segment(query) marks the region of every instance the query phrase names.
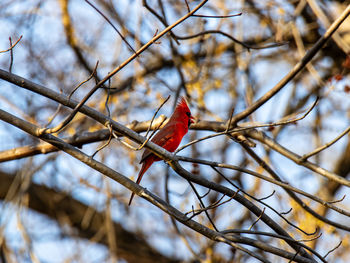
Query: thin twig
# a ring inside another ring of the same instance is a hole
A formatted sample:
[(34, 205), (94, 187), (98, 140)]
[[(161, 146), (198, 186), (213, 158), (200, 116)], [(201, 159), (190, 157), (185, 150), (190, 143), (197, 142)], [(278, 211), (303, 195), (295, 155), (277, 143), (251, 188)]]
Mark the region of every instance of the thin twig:
[(121, 38), (127, 45), (131, 51), (132, 50), (135, 54), (136, 52), (132, 46), (130, 45), (126, 39), (113, 24), (98, 8), (89, 1), (87, 0), (84, 1), (86, 2), (93, 8), (108, 22)]
[(295, 253), (293, 257), (294, 258), (292, 258), (287, 262), (290, 263), (294, 262), (295, 258), (296, 258), (300, 251), (299, 248)]
[(343, 137), (350, 132), (350, 125), (349, 127), (344, 130), (344, 131), (331, 141), (327, 143), (322, 146), (321, 146), (309, 153), (304, 155), (300, 158), (300, 162), (302, 162), (306, 160), (312, 156), (317, 154), (327, 148), (331, 146)]
[(326, 253), (324, 257), (325, 258), (331, 253), (341, 246), (342, 242), (342, 240), (341, 240), (336, 247), (335, 247)]
[(17, 41), (12, 45), (10, 46), (11, 47), (5, 50), (0, 51), (0, 53), (4, 53), (9, 51), (13, 49), (19, 42), (22, 38), (22, 34)]
[(273, 190), (273, 192), (267, 196), (262, 198), (259, 198), (260, 201), (265, 200), (271, 197), (275, 194), (275, 190)]
[[(157, 109), (152, 118), (149, 126), (146, 132), (145, 138), (146, 137), (147, 137), (150, 130), (152, 126), (154, 120), (159, 111), (163, 106), (169, 99), (171, 96), (170, 94), (162, 103)], [(165, 119), (164, 119), (158, 127), (159, 128), (161, 126)], [(152, 137), (151, 135), (150, 137)]]
[(193, 15), (194, 17), (207, 18), (229, 18), (233, 17), (240, 16), (243, 14), (241, 13), (237, 13), (239, 14), (227, 15), (217, 15), (219, 16), (211, 15), (200, 15), (202, 14)]
[(190, 12), (190, 8), (188, 3), (187, 0), (184, 0), (187, 8), (187, 11)]
[[(92, 154), (91, 158), (94, 158), (95, 155), (104, 148), (108, 146), (110, 143), (112, 139), (113, 135), (113, 131), (112, 126), (110, 122), (107, 122), (106, 126), (108, 129), (110, 133), (108, 140), (93, 153), (95, 154)], [(105, 102), (105, 107), (107, 111), (108, 117), (110, 120), (110, 112), (109, 108), (108, 103), (110, 96), (110, 81), (109, 79), (109, 84), (107, 88), (107, 96)]]
[(188, 182), (190, 185), (192, 189), (197, 197), (199, 201), (201, 206), (202, 206), (203, 210), (207, 217), (209, 221), (215, 230), (219, 232), (219, 231), (216, 226), (214, 222), (211, 218), (208, 212), (208, 208), (207, 210), (206, 207), (203, 202), (202, 199), (199, 194), (194, 185), (191, 181), (188, 180)]
[[(50, 116), (48, 121), (44, 127), (46, 127), (50, 125), (56, 117), (60, 111), (62, 107), (62, 104), (59, 104), (56, 110), (52, 116)], [(62, 90), (61, 88), (60, 91), (61, 95), (63, 91)]]
[(230, 109), (229, 119), (225, 133), (226, 132), (228, 132), (231, 126), (231, 123), (233, 115), (235, 109), (233, 106), (231, 110)]
[(266, 45), (264, 46), (255, 46), (247, 44), (235, 38), (229, 34), (225, 32), (218, 30), (207, 30), (192, 35), (182, 36), (178, 36), (177, 34), (177, 38), (181, 40), (186, 40), (199, 37), (204, 35), (211, 34), (219, 34), (224, 36), (228, 38), (232, 41), (243, 46), (244, 47), (249, 50), (252, 49), (257, 49), (257, 50), (261, 49), (265, 49), (277, 47), (282, 46), (288, 44), (288, 42), (275, 43)]
[(346, 196), (344, 193), (343, 197), (337, 200), (329, 201), (326, 203), (332, 203), (330, 204), (342, 202), (345, 198)]
[(264, 207), (262, 212), (260, 216), (256, 219), (248, 229), (249, 230), (251, 230), (254, 226), (261, 218), (262, 216), (265, 212), (265, 207)]
[[(13, 60), (13, 48), (10, 48), (10, 61), (9, 70), (10, 74), (12, 72)], [(12, 42), (11, 36), (10, 38), (9, 36), (10, 47), (13, 47)]]
[(121, 141), (121, 139), (117, 137), (119, 136), (113, 136), (116, 138), (129, 148), (135, 150), (133, 151), (138, 151), (144, 148), (144, 147), (147, 143), (153, 136), (158, 130), (162, 125), (166, 119), (165, 117), (158, 126), (153, 130), (152, 134), (148, 137), (147, 138), (149, 132), (152, 127), (153, 122), (157, 114), (163, 105), (169, 100), (170, 96), (170, 94), (162, 103), (158, 108), (154, 114), (149, 125), (145, 136), (147, 139), (138, 147), (137, 148), (133, 147), (125, 142)]
[(285, 212), (279, 212), (283, 215), (286, 215), (290, 213), (293, 209), (294, 208), (291, 208)]
[(199, 197), (203, 198), (207, 196), (211, 191), (211, 189), (208, 189), (206, 193)]
[(68, 97), (69, 100), (76, 91), (78, 89), (84, 84), (93, 78), (96, 74), (99, 62), (98, 59), (96, 63), (96, 64), (93, 70), (93, 71), (88, 78), (78, 84), (70, 93)]
[[(165, 16), (163, 17), (162, 17), (152, 8), (148, 5), (147, 0), (143, 0), (142, 2), (143, 6), (155, 16), (165, 27), (167, 27), (169, 26), (166, 20)], [(170, 32), (170, 35), (177, 44), (177, 45), (181, 45), (180, 44), (177, 39), (177, 37), (172, 31), (168, 31)], [(190, 11), (187, 12), (190, 13)], [(162, 5), (161, 8), (162, 10)], [(163, 14), (164, 15), (164, 11)], [(160, 4), (161, 6), (161, 3)]]
[(110, 78), (108, 81), (107, 94), (107, 96), (105, 102), (105, 107), (107, 111), (107, 114), (108, 118), (112, 118), (111, 117), (109, 106), (108, 104), (110, 96), (110, 87), (111, 83), (110, 82)]
[(110, 135), (107, 141), (108, 142), (106, 142), (97, 149), (91, 156), (91, 158), (94, 158), (95, 155), (104, 148), (110, 144), (113, 134), (112, 127), (110, 123), (109, 123), (106, 125), (110, 132)]
[(192, 218), (202, 213), (203, 211), (213, 209), (218, 207), (232, 200), (236, 194), (240, 191), (240, 189), (238, 189), (235, 193), (235, 195), (232, 196), (228, 199), (222, 202), (220, 201), (226, 196), (224, 195), (212, 204), (209, 205), (209, 206), (198, 209), (194, 209), (193, 206), (191, 211), (185, 213), (186, 216), (191, 213), (193, 213), (193, 215), (189, 218)]

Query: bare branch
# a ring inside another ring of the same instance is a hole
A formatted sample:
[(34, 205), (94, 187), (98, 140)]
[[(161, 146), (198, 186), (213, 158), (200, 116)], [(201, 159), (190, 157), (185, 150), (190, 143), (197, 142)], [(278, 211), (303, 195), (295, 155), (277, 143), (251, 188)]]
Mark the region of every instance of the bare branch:
[(233, 17), (240, 16), (243, 14), (241, 13), (237, 13), (239, 14), (225, 15), (220, 16), (206, 15), (201, 15), (199, 14), (193, 15), (194, 17), (207, 18), (229, 18)]
[(320, 147), (309, 153), (304, 155), (300, 158), (300, 162), (304, 162), (305, 161), (312, 156), (317, 154), (324, 150), (325, 149), (331, 146), (343, 137), (350, 132), (350, 126), (347, 128), (340, 134), (335, 138), (329, 142)]
[(19, 42), (22, 38), (22, 34), (14, 44), (11, 43), (10, 48), (6, 49), (7, 50), (3, 50), (1, 51), (0, 49), (0, 53), (4, 53), (12, 50)]

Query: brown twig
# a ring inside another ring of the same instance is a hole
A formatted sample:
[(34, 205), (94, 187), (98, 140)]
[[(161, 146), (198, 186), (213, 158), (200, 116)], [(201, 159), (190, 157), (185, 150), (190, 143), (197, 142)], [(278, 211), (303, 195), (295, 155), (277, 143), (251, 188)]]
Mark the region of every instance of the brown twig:
[(237, 13), (239, 14), (225, 15), (217, 15), (219, 16), (213, 15), (200, 15), (202, 14), (193, 15), (194, 17), (207, 18), (220, 18), (218, 19), (225, 18), (229, 18), (233, 17), (240, 16), (243, 14), (241, 13)]
[(259, 198), (260, 201), (268, 199), (274, 195), (275, 194), (275, 190), (273, 190), (273, 192), (267, 196), (263, 197), (264, 198)]
[(340, 134), (335, 138), (329, 142), (321, 146), (309, 153), (304, 155), (300, 158), (300, 162), (304, 162), (305, 161), (312, 156), (317, 154), (324, 150), (325, 149), (331, 146), (343, 137), (350, 132), (350, 126), (347, 128)]
[[(159, 111), (167, 101), (168, 101), (171, 96), (170, 94), (161, 104), (157, 109), (152, 118), (149, 126), (146, 132), (145, 138), (146, 137), (147, 137), (150, 130), (152, 126), (154, 120)], [(161, 125), (162, 125), (163, 121), (162, 122), (159, 126), (158, 124), (158, 130)], [(153, 134), (149, 137), (151, 138)], [(156, 128), (155, 132), (157, 130)], [(142, 145), (141, 149), (143, 147)]]
[(265, 212), (265, 207), (264, 207), (262, 212), (260, 216), (256, 219), (248, 229), (249, 230), (251, 230), (254, 226), (261, 218), (261, 217)]
[(93, 157), (100, 151), (109, 145), (112, 139), (113, 135), (113, 133), (112, 128), (110, 124), (108, 124), (106, 125), (110, 133), (108, 139), (104, 144), (99, 147), (98, 148), (91, 156), (91, 158), (95, 158)]
[(12, 40), (10, 36), (9, 39), (10, 47), (13, 47), (11, 48), (10, 49), (10, 61), (9, 70), (10, 74), (12, 72), (13, 60), (13, 49), (14, 45), (12, 45)]
[(277, 47), (282, 46), (287, 44), (287, 42), (277, 43), (267, 45), (263, 46), (253, 46), (245, 43), (233, 37), (229, 34), (219, 30), (205, 30), (207, 31), (203, 31), (196, 34), (185, 36), (177, 36), (178, 39), (182, 40), (186, 40), (199, 37), (204, 35), (211, 34), (219, 34), (224, 36), (228, 38), (234, 42), (241, 45), (247, 49), (257, 49), (257, 50), (261, 49), (265, 49)]
[(207, 217), (209, 221), (215, 230), (219, 232), (219, 231), (216, 226), (214, 222), (211, 218), (208, 212), (208, 210), (206, 206), (205, 206), (201, 197), (196, 189), (194, 185), (191, 181), (188, 180), (188, 182), (191, 187), (193, 191), (197, 197), (200, 203), (200, 205), (202, 209)]
[(98, 59), (96, 63), (96, 64), (93, 70), (93, 71), (88, 78), (78, 84), (70, 93), (68, 97), (69, 100), (76, 91), (78, 89), (84, 84), (93, 78), (96, 74), (99, 62)]
[[(221, 202), (225, 195), (221, 195), (223, 196), (220, 198), (215, 202), (206, 207), (203, 207), (199, 209), (194, 209), (192, 206), (192, 210), (188, 212), (185, 213), (186, 216), (191, 213), (192, 213), (191, 219), (196, 216), (200, 214), (205, 211), (207, 211), (211, 209), (214, 209), (232, 200), (234, 196), (233, 196), (226, 200), (222, 202)], [(241, 190), (239, 189), (235, 192), (237, 193)]]
[(327, 252), (324, 257), (325, 258), (331, 253), (341, 246), (342, 243), (342, 239), (338, 244), (337, 246), (336, 246), (332, 249)]
[[(0, 49), (0, 53), (4, 53), (12, 50), (19, 42), (22, 38), (22, 34), (17, 41), (12, 45), (12, 44), (9, 46), (11, 47), (5, 50), (3, 50), (1, 51)], [(10, 37), (10, 42), (12, 43), (11, 39)]]

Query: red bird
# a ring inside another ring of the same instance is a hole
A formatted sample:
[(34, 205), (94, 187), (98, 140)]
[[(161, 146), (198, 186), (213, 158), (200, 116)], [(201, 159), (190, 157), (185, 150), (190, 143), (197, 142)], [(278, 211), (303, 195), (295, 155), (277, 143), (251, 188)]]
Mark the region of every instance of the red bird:
[[(157, 132), (155, 136), (151, 140), (152, 142), (162, 147), (170, 152), (174, 152), (179, 145), (183, 137), (188, 131), (190, 124), (193, 123), (193, 118), (186, 102), (182, 96), (180, 101), (177, 105), (172, 115), (166, 125)], [(139, 184), (144, 174), (153, 163), (153, 162), (162, 160), (148, 149), (145, 149), (141, 159), (140, 164), (142, 163), (142, 167), (138, 175), (136, 183)], [(128, 205), (130, 206), (134, 196), (133, 192)]]

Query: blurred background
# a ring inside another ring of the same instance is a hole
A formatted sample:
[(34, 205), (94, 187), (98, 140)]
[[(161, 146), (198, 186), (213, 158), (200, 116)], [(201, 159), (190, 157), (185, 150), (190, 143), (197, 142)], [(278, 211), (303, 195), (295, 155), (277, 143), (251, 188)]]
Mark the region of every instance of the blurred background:
[[(132, 123), (150, 121), (161, 103), (171, 94), (170, 99), (158, 113), (170, 117), (179, 96), (185, 96), (198, 123), (193, 125), (180, 145), (219, 132), (211, 127), (200, 128), (200, 121), (224, 122), (246, 109), (272, 88), (297, 64), (348, 6), (348, 1), (309, 0), (241, 1), (212, 0), (206, 3), (196, 14), (181, 23), (121, 70), (90, 98), (86, 104), (122, 124), (132, 128)], [(62, 152), (44, 154), (32, 153), (23, 158), (15, 152), (29, 151), (42, 142), (4, 122), (0, 123), (0, 262), (257, 262), (254, 258), (225, 244), (213, 242), (204, 236), (176, 222), (155, 206), (136, 196), (131, 207), (126, 206), (131, 192), (119, 184)], [(198, 5), (200, 1), (170, 0), (96, 0), (91, 2), (100, 13), (84, 0), (1, 0), (0, 5), (0, 51), (5, 51), (22, 36), (17, 45), (10, 51), (0, 53), (0, 68), (68, 96), (81, 83), (71, 98), (79, 101), (100, 80), (166, 27), (172, 24)], [(349, 126), (350, 92), (349, 76), (350, 62), (350, 19), (347, 19), (308, 65), (279, 92), (263, 105), (238, 123), (242, 127), (292, 120), (303, 115), (319, 97), (318, 103), (304, 119), (277, 126), (257, 128), (279, 145), (297, 155), (302, 156), (333, 140), (345, 130), (344, 136), (331, 146), (310, 157), (308, 162), (346, 179), (350, 170), (350, 142), (346, 130)], [(350, 234), (345, 229), (315, 218), (292, 199), (283, 188), (239, 171), (220, 169), (240, 189), (258, 199), (267, 197), (262, 204), (245, 195), (296, 239), (309, 239), (323, 233), (306, 244), (323, 256), (333, 248), (338, 247), (325, 258), (331, 262), (350, 262)], [(256, 146), (250, 148), (285, 182), (326, 201), (339, 200), (334, 205), (348, 211), (350, 207), (349, 187), (330, 180), (286, 156), (262, 140), (245, 135)], [(9, 83), (0, 79), (0, 108), (42, 127), (53, 127), (65, 118), (70, 110), (47, 98)], [(187, 181), (175, 173), (164, 161), (153, 164), (140, 184), (185, 213), (201, 206)], [(235, 165), (270, 176), (241, 144), (227, 136), (221, 135), (194, 143), (178, 155)], [(254, 224), (253, 230), (272, 232), (268, 227), (253, 214), (238, 202), (231, 200), (208, 211), (217, 229), (248, 229)], [(94, 158), (135, 181), (142, 151), (134, 151), (113, 139), (106, 147), (98, 151)], [(106, 127), (79, 113), (70, 124), (56, 136), (64, 138), (98, 133)], [(236, 190), (223, 179), (222, 175), (210, 167), (193, 163), (181, 163), (189, 172)], [(349, 227), (349, 218), (300, 195), (301, 199), (321, 216), (337, 224)], [(106, 142), (93, 138), (89, 143), (80, 145), (85, 153), (92, 155)], [(249, 237), (289, 250), (285, 242), (271, 237), (250, 234)], [(202, 200), (207, 205), (217, 202), (223, 195), (211, 190)], [(273, 262), (287, 262), (286, 260), (260, 250), (252, 250)], [(207, 216), (202, 213), (193, 219), (212, 228)], [(202, 196), (209, 191), (203, 187), (195, 186)], [(316, 233), (310, 236), (293, 227), (291, 223), (308, 233)], [(138, 146), (126, 138), (121, 138), (134, 146)], [(146, 126), (137, 132), (146, 132)], [(268, 208), (266, 204), (275, 209), (278, 213)]]

